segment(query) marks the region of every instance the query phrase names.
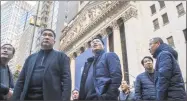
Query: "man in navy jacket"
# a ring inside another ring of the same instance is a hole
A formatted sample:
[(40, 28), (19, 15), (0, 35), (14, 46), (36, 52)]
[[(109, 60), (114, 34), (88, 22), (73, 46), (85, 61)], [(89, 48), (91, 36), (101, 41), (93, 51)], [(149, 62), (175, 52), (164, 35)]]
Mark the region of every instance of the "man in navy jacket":
[(82, 74), (80, 90), (79, 100), (117, 100), (119, 95), (119, 91), (118, 89), (120, 86), (122, 78), (120, 61), (117, 55), (114, 53), (113, 52), (107, 53), (104, 50), (104, 44), (101, 38), (94, 38), (91, 43), (92, 52), (94, 53), (94, 56), (90, 58), (88, 58), (88, 60), (85, 64), (84, 69)]
[(171, 47), (164, 43), (162, 39), (160, 37), (156, 37), (151, 39), (149, 44), (150, 48), (150, 52), (153, 56), (153, 57), (157, 59), (155, 69), (156, 77), (154, 81), (155, 81), (156, 89), (156, 100), (162, 101), (163, 100), (173, 100), (177, 101), (182, 100), (182, 101), (186, 100), (186, 95), (185, 91), (184, 82), (180, 68), (177, 60), (178, 56), (177, 52)]
[(155, 100), (156, 98), (156, 90), (154, 84), (154, 74), (155, 74), (153, 66), (153, 60), (150, 56), (146, 56), (142, 59), (141, 63), (144, 67), (145, 68), (145, 72), (142, 73), (138, 75), (136, 79), (135, 90), (135, 98), (137, 101), (146, 100)]

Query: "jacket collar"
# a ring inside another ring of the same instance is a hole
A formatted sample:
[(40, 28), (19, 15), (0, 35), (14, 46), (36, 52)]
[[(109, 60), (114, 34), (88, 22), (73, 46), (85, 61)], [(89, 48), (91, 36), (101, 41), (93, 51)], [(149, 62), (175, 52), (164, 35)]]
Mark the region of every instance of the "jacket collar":
[(93, 62), (94, 60), (94, 56), (93, 56), (89, 58), (88, 57), (87, 62)]
[(162, 51), (165, 46), (165, 43), (161, 44), (160, 43), (159, 47), (158, 47), (153, 55), (153, 58), (157, 58), (157, 57), (161, 51)]
[(44, 50), (42, 49), (38, 52), (41, 53), (48, 53), (52, 51), (53, 49)]
[(99, 50), (95, 52), (95, 57), (97, 57), (101, 55), (106, 51), (103, 50)]

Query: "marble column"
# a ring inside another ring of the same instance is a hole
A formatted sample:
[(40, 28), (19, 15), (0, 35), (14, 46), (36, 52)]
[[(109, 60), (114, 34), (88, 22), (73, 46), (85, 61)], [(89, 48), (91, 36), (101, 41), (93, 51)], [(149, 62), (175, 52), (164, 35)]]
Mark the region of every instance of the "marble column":
[(138, 41), (142, 36), (141, 30), (139, 29), (141, 29), (139, 25), (137, 23), (140, 21), (136, 18), (137, 16), (137, 10), (135, 8), (131, 7), (122, 15), (122, 18), (124, 22), (124, 29), (126, 44), (127, 57), (128, 67), (128, 74), (127, 74), (129, 77), (130, 85), (134, 86), (133, 85), (137, 75), (141, 73), (143, 68), (141, 66), (141, 60), (140, 62), (139, 58), (141, 54), (138, 54), (138, 51), (140, 42)]
[(72, 85), (72, 91), (75, 87), (75, 59), (72, 55), (70, 58), (70, 61), (71, 59), (70, 64), (71, 75)]
[(113, 38), (114, 42), (114, 52), (119, 56), (121, 67), (123, 80), (124, 78), (124, 71), (122, 58), (122, 54), (121, 43), (120, 33), (119, 24), (118, 26), (117, 21), (114, 21), (112, 24), (113, 32), (113, 36), (114, 40)]

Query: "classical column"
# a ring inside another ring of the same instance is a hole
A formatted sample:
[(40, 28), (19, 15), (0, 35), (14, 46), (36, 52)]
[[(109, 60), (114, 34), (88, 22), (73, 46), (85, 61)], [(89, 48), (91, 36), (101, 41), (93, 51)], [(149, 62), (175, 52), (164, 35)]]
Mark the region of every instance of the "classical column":
[(125, 47), (124, 45), (125, 49), (124, 52), (126, 55), (124, 56), (127, 63), (126, 64), (126, 68), (125, 68), (127, 72), (126, 76), (127, 74), (129, 78), (130, 85), (134, 85), (133, 84), (135, 80), (137, 75), (141, 73), (141, 69), (140, 65), (141, 63), (138, 59), (140, 54), (138, 54), (138, 45), (136, 44), (140, 44), (136, 41), (139, 40), (142, 36), (142, 34), (140, 30), (139, 30), (140, 28), (138, 19), (136, 18), (137, 16), (137, 9), (133, 8), (135, 7), (130, 6), (127, 11), (122, 14), (122, 18), (124, 23), (124, 28), (123, 35), (122, 35), (124, 39), (124, 43)]
[(124, 71), (122, 57), (121, 41), (120, 35), (119, 24), (118, 26), (117, 21), (114, 21), (112, 24), (113, 31), (114, 45), (114, 51), (119, 57), (121, 66), (122, 74), (123, 80), (124, 78)]
[(108, 37), (107, 38), (106, 43), (106, 47), (104, 48), (107, 48), (106, 51), (109, 52), (109, 45), (108, 34), (106, 30), (106, 28), (105, 28), (100, 31), (100, 35), (104, 38)]
[(73, 55), (71, 55), (70, 60), (71, 60), (70, 63), (71, 76), (72, 84), (72, 91), (75, 87), (75, 57), (74, 59)]

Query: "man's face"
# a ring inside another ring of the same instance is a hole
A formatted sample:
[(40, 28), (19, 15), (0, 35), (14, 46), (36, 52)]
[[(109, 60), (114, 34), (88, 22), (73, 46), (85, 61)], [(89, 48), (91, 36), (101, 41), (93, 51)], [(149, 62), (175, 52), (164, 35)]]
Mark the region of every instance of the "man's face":
[(44, 31), (41, 36), (40, 38), (41, 46), (43, 49), (52, 49), (54, 44), (55, 44), (55, 40), (54, 35), (51, 31)]
[(79, 92), (76, 90), (74, 90), (72, 94), (72, 98), (74, 99), (78, 99), (79, 96)]
[(151, 59), (147, 58), (146, 57), (143, 61), (144, 67), (146, 70), (153, 70), (153, 61)]
[(153, 55), (158, 47), (159, 47), (160, 43), (159, 42), (155, 42), (152, 40), (150, 40), (149, 45), (149, 49), (151, 54)]
[(126, 81), (122, 81), (121, 84), (121, 89), (124, 91), (126, 91), (129, 87)]
[(14, 50), (12, 46), (10, 45), (5, 45), (1, 47), (1, 59), (10, 59), (8, 60), (12, 59), (14, 54), (13, 55), (13, 50)]
[(100, 39), (94, 39), (91, 43), (92, 52), (93, 51), (102, 50), (104, 50), (104, 48), (103, 44)]

